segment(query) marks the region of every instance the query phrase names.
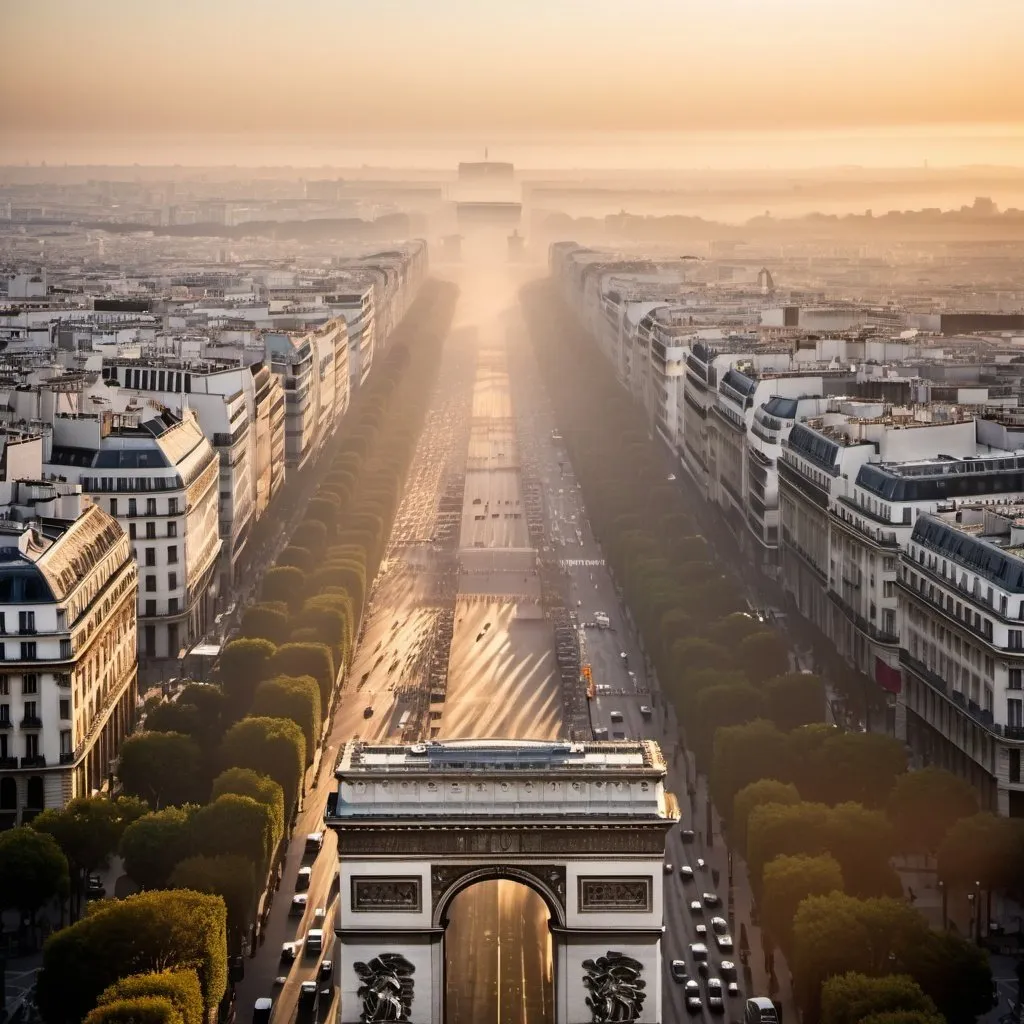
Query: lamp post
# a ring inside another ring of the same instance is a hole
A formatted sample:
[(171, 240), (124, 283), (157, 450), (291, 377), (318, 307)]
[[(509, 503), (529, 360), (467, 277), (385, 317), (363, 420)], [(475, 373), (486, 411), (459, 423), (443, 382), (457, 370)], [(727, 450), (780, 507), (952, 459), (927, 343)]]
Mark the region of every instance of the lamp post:
[(980, 898), (981, 889), (981, 885), (980, 881), (975, 881), (975, 888), (976, 927), (975, 938), (976, 943), (980, 945), (981, 935), (981, 920), (982, 906)]
[(968, 934), (973, 936), (975, 929), (975, 912), (977, 908), (975, 904), (976, 896), (974, 892), (969, 892), (967, 896), (970, 909), (969, 924)]
[(944, 881), (940, 880), (937, 882), (941, 895), (942, 917), (942, 924), (943, 930), (948, 930), (948, 906), (947, 901), (948, 893)]

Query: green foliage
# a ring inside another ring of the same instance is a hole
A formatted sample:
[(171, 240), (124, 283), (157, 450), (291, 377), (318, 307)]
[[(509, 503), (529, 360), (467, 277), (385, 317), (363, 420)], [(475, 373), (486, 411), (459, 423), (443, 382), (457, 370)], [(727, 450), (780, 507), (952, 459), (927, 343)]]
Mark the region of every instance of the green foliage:
[(297, 535), (301, 537), (303, 546), (319, 557), (326, 549), (336, 526), (335, 521), (328, 524), (316, 517), (311, 511), (299, 525)]
[(748, 636), (762, 631), (762, 624), (751, 613), (739, 611), (730, 614), (706, 628), (705, 633), (707, 638), (710, 642), (726, 648), (736, 647)]
[(182, 807), (168, 807), (156, 812), (148, 813), (127, 826), (120, 840), (120, 854), (123, 859), (125, 871), (132, 880), (143, 889), (158, 889), (165, 886), (175, 865), (191, 851), (191, 820), (197, 809), (195, 806)]
[(750, 813), (747, 824), (747, 859), (751, 884), (755, 893), (760, 894), (765, 864), (780, 856), (816, 856), (828, 851), (827, 836), (830, 810), (826, 805), (806, 802), (794, 804), (765, 804), (754, 808)]
[(196, 856), (185, 859), (176, 866), (169, 879), (169, 888), (192, 890), (221, 897), (226, 905), (228, 934), (231, 938), (232, 948), (237, 948), (242, 936), (250, 927), (255, 914), (258, 891), (256, 872), (251, 858), (236, 854), (224, 854), (213, 856)]
[(221, 687), (210, 684), (194, 682), (186, 685), (174, 700), (162, 702), (148, 712), (145, 723), (146, 730), (154, 732), (177, 732), (188, 736), (195, 740), (203, 751), (207, 752), (218, 743), (225, 727), (225, 700)]
[(199, 809), (193, 817), (191, 826), (192, 848), (196, 854), (211, 857), (223, 854), (233, 854), (248, 858), (255, 868), (256, 876), (262, 881), (266, 876), (274, 851), (273, 842), (275, 827), (274, 813), (268, 805), (247, 796), (229, 793), (219, 797), (213, 802)]
[(798, 907), (803, 900), (811, 896), (843, 891), (843, 875), (838, 861), (828, 853), (816, 856), (777, 856), (764, 866), (761, 901), (763, 926), (788, 957), (792, 952), (792, 926)]
[(759, 684), (770, 678), (787, 672), (789, 665), (788, 649), (780, 634), (772, 630), (762, 630), (745, 636), (736, 647), (736, 662), (754, 684)]
[(277, 718), (250, 717), (235, 724), (225, 735), (222, 745), (222, 762), (225, 768), (235, 767), (248, 768), (272, 778), (281, 786), (284, 795), (286, 822), (290, 822), (294, 813), (301, 788), (306, 759), (305, 742), (302, 732), (292, 720)]
[(765, 778), (747, 785), (736, 794), (733, 801), (732, 814), (729, 820), (729, 833), (732, 846), (746, 858), (747, 854), (748, 822), (750, 815), (756, 807), (769, 804), (792, 805), (800, 803), (800, 796), (795, 786), (791, 783), (784, 783), (775, 779)]
[(801, 792), (809, 799), (818, 799), (831, 804), (852, 801), (871, 807), (884, 807), (898, 777), (906, 771), (906, 751), (903, 743), (893, 737), (876, 733), (844, 732), (833, 730), (818, 747), (817, 754), (801, 765), (805, 772), (793, 778)]
[(979, 805), (977, 791), (965, 780), (939, 767), (927, 767), (921, 770), (905, 773), (898, 778), (890, 794), (887, 806), (890, 819), (895, 829), (897, 846), (902, 852), (935, 854), (953, 825), (961, 819), (969, 818), (978, 813)]
[(284, 645), (277, 650), (270, 662), (269, 669), (274, 675), (297, 676), (311, 676), (316, 680), (320, 690), (321, 702), (321, 714), (326, 715), (331, 702), (336, 676), (333, 657), (329, 645), (315, 642), (309, 643), (293, 642)]
[(992, 972), (986, 951), (965, 938), (951, 932), (929, 931), (920, 940), (908, 946), (899, 956), (899, 967), (914, 979), (935, 1003), (940, 1013), (948, 1024), (970, 1024), (993, 1008), (992, 991)]
[(947, 1024), (941, 1014), (932, 1014), (916, 1011), (887, 1011), (882, 1013), (872, 1014), (861, 1019), (860, 1024)]
[(51, 935), (44, 946), (42, 966), (37, 983), (37, 1002), (47, 1024), (77, 1024), (85, 1018), (103, 992), (113, 982), (130, 975), (179, 967), (194, 968), (199, 978), (206, 1013), (217, 1007), (227, 985), (226, 912), (223, 899), (186, 890), (144, 892), (123, 900), (94, 902), (85, 918)]
[(16, 909), (23, 915), (33, 917), (50, 899), (66, 897), (69, 889), (69, 871), (67, 859), (53, 836), (25, 825), (0, 833), (0, 910)]
[(118, 774), (124, 794), (144, 799), (153, 808), (188, 803), (200, 799), (206, 787), (204, 763), (201, 751), (196, 741), (185, 735), (174, 733), (147, 732), (128, 737), (121, 746)]
[(183, 1024), (205, 1024), (203, 1017), (203, 999), (198, 977), (194, 969), (185, 969), (155, 971), (125, 977), (109, 986), (99, 997), (99, 1005), (103, 1006), (120, 1000), (151, 996), (167, 999), (182, 1018)]
[(825, 687), (820, 677), (807, 673), (790, 673), (767, 679), (763, 687), (765, 703), (765, 715), (784, 731), (790, 731), (802, 726), (823, 721), (825, 709)]
[(248, 713), (258, 684), (270, 674), (268, 663), (275, 653), (275, 645), (268, 640), (247, 638), (232, 641), (222, 651), (219, 663), (219, 669), (229, 717), (234, 721)]
[(306, 743), (307, 762), (311, 764), (319, 738), (322, 717), (321, 712), (320, 693), (317, 682), (312, 676), (279, 676), (263, 681), (257, 689), (250, 712), (255, 716), (291, 719), (302, 729)]
[(266, 602), (277, 601), (284, 601), (292, 611), (296, 611), (301, 605), (306, 588), (306, 577), (303, 571), (298, 567), (281, 565), (270, 568), (263, 578), (261, 593), (262, 600)]
[(696, 695), (693, 723), (695, 728), (687, 734), (699, 768), (707, 769), (713, 756), (713, 743), (717, 730), (722, 727), (745, 724), (761, 717), (763, 701), (761, 693), (747, 683), (710, 686)]
[(949, 829), (938, 850), (938, 872), (945, 885), (971, 887), (977, 880), (985, 890), (1008, 888), (1019, 884), (1021, 865), (1024, 861), (1024, 823), (1018, 819), (1000, 818), (986, 811), (956, 821)]
[(307, 548), (294, 545), (289, 545), (282, 551), (277, 560), (279, 566), (293, 566), (308, 574), (313, 570), (316, 560), (314, 554)]
[(934, 1015), (936, 1011), (935, 1005), (911, 977), (904, 975), (889, 975), (881, 977), (872, 977), (852, 972), (828, 978), (823, 985), (821, 998), (822, 1010), (822, 1024), (858, 1024), (871, 1014), (908, 1011)]
[(785, 782), (793, 779), (787, 736), (766, 720), (756, 720), (746, 724), (719, 729), (715, 736), (710, 782), (711, 796), (720, 814), (727, 814), (732, 807), (735, 796), (745, 786), (764, 778), (776, 778)]
[(276, 645), (286, 642), (289, 634), (289, 617), (284, 602), (275, 602), (274, 604), (266, 603), (252, 605), (246, 608), (241, 621), (240, 632), (242, 637), (267, 640)]
[(214, 780), (211, 799), (215, 801), (221, 796), (231, 793), (250, 797), (266, 805), (271, 810), (273, 821), (272, 849), (276, 849), (284, 834), (285, 827), (284, 806), (284, 797), (282, 787), (270, 777), (245, 768), (230, 768), (223, 772)]
[(316, 630), (318, 641), (330, 647), (337, 661), (341, 662), (346, 661), (350, 652), (352, 632), (352, 626), (354, 619), (351, 600), (347, 594), (331, 592), (318, 595), (306, 600), (300, 613), (295, 618), (295, 627)]
[(170, 1000), (159, 996), (139, 996), (113, 1001), (93, 1009), (85, 1019), (85, 1024), (183, 1024), (183, 1017)]
[(677, 676), (683, 677), (703, 669), (727, 670), (733, 667), (733, 659), (729, 650), (725, 647), (691, 636), (676, 642), (671, 649), (672, 667)]

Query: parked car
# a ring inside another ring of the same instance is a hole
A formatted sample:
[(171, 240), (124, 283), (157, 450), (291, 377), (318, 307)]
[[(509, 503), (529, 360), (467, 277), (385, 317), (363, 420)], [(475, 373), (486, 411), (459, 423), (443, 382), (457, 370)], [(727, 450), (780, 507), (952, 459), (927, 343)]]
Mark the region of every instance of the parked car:
[(300, 986), (297, 1004), (297, 1013), (296, 1020), (300, 1022), (312, 1022), (315, 1018), (318, 1002), (318, 989), (316, 981), (303, 981)]
[(299, 893), (292, 897), (289, 913), (289, 917), (297, 917), (301, 918), (305, 912), (307, 905), (308, 897), (306, 893)]
[(252, 1020), (254, 1024), (270, 1024), (273, 1006), (273, 1002), (272, 998), (266, 997), (261, 997), (255, 1001)]
[(296, 892), (302, 892), (308, 890), (310, 886), (312, 872), (312, 868), (308, 866), (304, 866), (299, 869), (296, 880)]
[(305, 841), (305, 845), (304, 849), (305, 853), (315, 855), (319, 853), (322, 847), (324, 840), (324, 831), (318, 831), (307, 834)]
[(305, 952), (308, 954), (320, 953), (323, 948), (323, 930), (319, 928), (311, 928), (307, 933), (305, 943)]
[(296, 958), (297, 952), (296, 948), (297, 944), (293, 942), (282, 943), (280, 959), (282, 963), (292, 963)]

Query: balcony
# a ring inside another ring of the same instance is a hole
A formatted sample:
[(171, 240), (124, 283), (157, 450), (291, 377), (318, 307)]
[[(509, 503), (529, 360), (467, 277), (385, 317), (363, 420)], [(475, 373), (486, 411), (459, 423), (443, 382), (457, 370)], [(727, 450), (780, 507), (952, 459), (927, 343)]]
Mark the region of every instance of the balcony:
[(46, 758), (41, 755), (33, 755), (20, 758), (20, 766), (23, 768), (41, 768), (46, 766)]
[(67, 752), (59, 754), (59, 764), (65, 765), (74, 763), (75, 759), (75, 752)]
[(833, 590), (829, 588), (828, 595), (833, 602), (854, 625), (861, 632), (877, 643), (894, 646), (900, 641), (897, 634), (886, 631), (876, 626), (857, 612)]
[(9, 729), (13, 727), (13, 722), (8, 718), (0, 718), (0, 729)]
[(22, 719), (20, 724), (22, 728), (38, 729), (42, 728), (43, 724), (42, 720), (39, 716), (31, 715), (25, 715)]

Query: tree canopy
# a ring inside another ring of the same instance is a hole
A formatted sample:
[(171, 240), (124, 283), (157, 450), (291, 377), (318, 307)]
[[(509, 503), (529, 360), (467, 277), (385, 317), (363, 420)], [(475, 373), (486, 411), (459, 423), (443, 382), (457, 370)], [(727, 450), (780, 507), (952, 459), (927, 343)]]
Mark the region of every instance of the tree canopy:
[(166, 999), (180, 1016), (184, 1024), (203, 1024), (203, 999), (198, 977), (195, 971), (189, 968), (148, 972), (129, 976), (116, 981), (100, 994), (98, 1005), (103, 1006), (123, 1000), (151, 997)]
[(21, 914), (33, 917), (50, 899), (66, 897), (69, 889), (69, 871), (67, 859), (52, 835), (24, 825), (0, 833), (0, 909), (17, 909)]
[(305, 740), (299, 727), (292, 720), (279, 718), (249, 717), (235, 724), (225, 735), (222, 745), (222, 762), (225, 768), (235, 767), (248, 768), (272, 778), (281, 786), (284, 795), (286, 821), (291, 822), (301, 788), (306, 762)]
[(176, 733), (147, 732), (128, 737), (121, 746), (118, 773), (124, 793), (144, 800), (155, 809), (169, 805), (178, 805), (202, 799), (207, 784), (203, 756), (196, 741), (187, 736)]

